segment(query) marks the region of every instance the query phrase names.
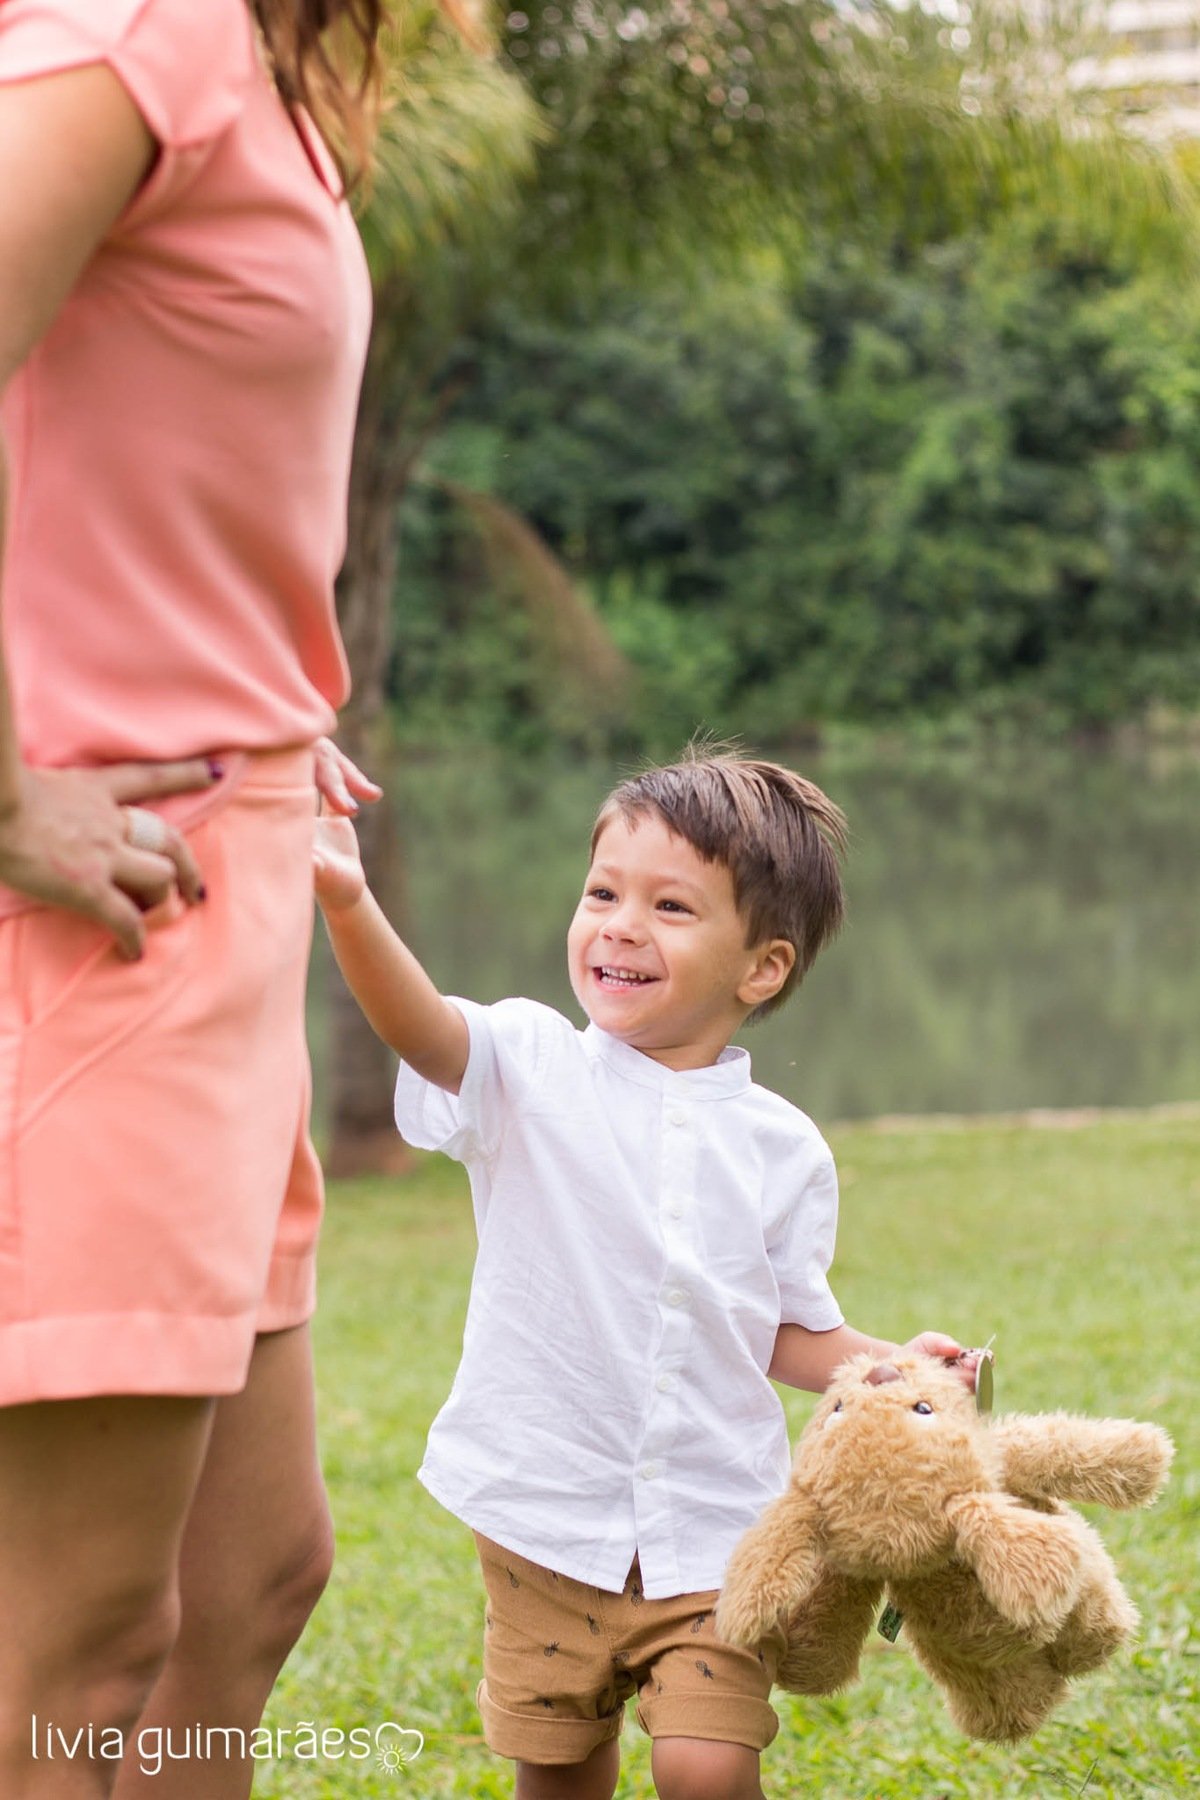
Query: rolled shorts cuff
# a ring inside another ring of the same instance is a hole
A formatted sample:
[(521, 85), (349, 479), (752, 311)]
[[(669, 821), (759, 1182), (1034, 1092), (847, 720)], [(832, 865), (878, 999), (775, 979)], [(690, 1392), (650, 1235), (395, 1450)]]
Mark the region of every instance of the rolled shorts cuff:
[(270, 1267), (266, 1289), (256, 1323), (256, 1332), (271, 1333), (294, 1328), (307, 1322), (315, 1313), (317, 1284), (315, 1245), (304, 1253), (287, 1257), (276, 1254)]
[(651, 1738), (684, 1737), (709, 1741), (736, 1743), (760, 1752), (771, 1743), (779, 1730), (779, 1719), (769, 1702), (746, 1695), (705, 1695), (666, 1694), (639, 1703), (636, 1709), (637, 1721)]
[(544, 1765), (568, 1765), (584, 1761), (600, 1745), (620, 1736), (624, 1717), (624, 1705), (612, 1713), (595, 1718), (541, 1718), (506, 1710), (495, 1703), (488, 1694), (486, 1681), (480, 1681), (475, 1699), (483, 1722), (485, 1741), (494, 1753), (512, 1760)]
[(213, 1396), (238, 1392), (244, 1385), (257, 1326), (253, 1316), (219, 1317), (147, 1311), (134, 1313), (57, 1316), (9, 1322), (0, 1334), (0, 1405), (87, 1397), (96, 1393), (95, 1368), (104, 1367), (107, 1392), (133, 1395), (170, 1393), (182, 1396)]

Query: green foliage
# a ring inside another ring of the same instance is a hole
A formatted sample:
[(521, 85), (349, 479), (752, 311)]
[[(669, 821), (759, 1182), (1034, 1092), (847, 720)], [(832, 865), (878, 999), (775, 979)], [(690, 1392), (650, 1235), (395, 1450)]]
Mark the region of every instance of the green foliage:
[[(801, 738), (840, 720), (1021, 713), (1055, 727), (1104, 725), (1156, 705), (1192, 708), (1200, 666), (1199, 308), (1163, 274), (1140, 275), (1032, 218), (1004, 228), (889, 261), (838, 246), (782, 276), (761, 261), (754, 278), (656, 302), (619, 292), (563, 321), (511, 310), (470, 351), (475, 387), (437, 453), (442, 471), (488, 489), (531, 520), (588, 590), (640, 678), (634, 733), (676, 738), (699, 719), (761, 739)], [(417, 730), (457, 691), (460, 728), (485, 709), (503, 729), (537, 734), (524, 694), (506, 711), (464, 666), (464, 636), (443, 637), (434, 624), (454, 575), (453, 531), (423, 495), (414, 498), (396, 691)], [(484, 612), (460, 590), (456, 602), (483, 624)]]
[[(1200, 1577), (1194, 1355), (1188, 1326), (1196, 1285), (1197, 1121), (1106, 1121), (1079, 1131), (1009, 1129), (833, 1133), (845, 1197), (835, 1288), (849, 1316), (863, 1327), (901, 1337), (934, 1323), (976, 1341), (996, 1332), (999, 1407), (1152, 1417), (1175, 1435), (1180, 1453), (1168, 1491), (1153, 1513), (1096, 1516), (1144, 1621), (1139, 1645), (1098, 1675), (1088, 1676), (1034, 1742), (1013, 1748), (968, 1743), (951, 1728), (938, 1695), (903, 1646), (873, 1645), (859, 1686), (832, 1701), (778, 1698), (783, 1728), (763, 1760), (766, 1792), (877, 1800), (1090, 1797), (1131, 1800), (1186, 1792), (1200, 1757), (1194, 1593)], [(512, 1795), (512, 1769), (484, 1749), (474, 1705), (483, 1607), (469, 1534), (414, 1482), (427, 1425), (448, 1391), (458, 1353), (474, 1243), (465, 1179), (457, 1168), (429, 1158), (406, 1183), (338, 1184), (331, 1191), (316, 1336), (322, 1446), (339, 1540), (333, 1585), (282, 1677), (267, 1718), (278, 1729), (307, 1719), (332, 1728), (391, 1719), (426, 1733), (425, 1751), (403, 1778), (369, 1763), (283, 1761), (259, 1766), (257, 1800), (382, 1800), (402, 1790), (440, 1800)], [(651, 1800), (647, 1744), (631, 1722), (625, 1733), (621, 1800)], [(796, 1394), (786, 1400), (794, 1432), (810, 1404)]]

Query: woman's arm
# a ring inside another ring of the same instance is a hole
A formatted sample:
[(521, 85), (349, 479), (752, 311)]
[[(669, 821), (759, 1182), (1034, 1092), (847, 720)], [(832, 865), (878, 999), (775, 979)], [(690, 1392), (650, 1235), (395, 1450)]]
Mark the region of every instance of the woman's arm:
[[(155, 160), (156, 143), (123, 86), (106, 66), (95, 65), (27, 81), (0, 83), (0, 393), (43, 336), (95, 251), (140, 187)], [(200, 899), (200, 876), (184, 840), (164, 826), (161, 852), (136, 851), (125, 841), (128, 823), (120, 804), (203, 787), (214, 779), (203, 759), (140, 771), (133, 766), (99, 771), (28, 770), (21, 763), (6, 671), (0, 653), (0, 880), (37, 898), (82, 912), (113, 932), (123, 955), (140, 956), (145, 933), (139, 906), (154, 905), (177, 887), (187, 901)], [(7, 471), (0, 443), (0, 570), (7, 523)]]

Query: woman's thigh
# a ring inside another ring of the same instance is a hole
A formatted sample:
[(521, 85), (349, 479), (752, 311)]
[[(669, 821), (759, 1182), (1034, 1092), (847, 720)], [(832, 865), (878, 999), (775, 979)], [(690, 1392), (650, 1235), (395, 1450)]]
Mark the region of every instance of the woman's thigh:
[(317, 1449), (310, 1331), (303, 1326), (258, 1337), (244, 1390), (218, 1400), (207, 1453), (187, 1522), (180, 1562), (183, 1621), (181, 1639), (197, 1644), (209, 1629), (218, 1634), (228, 1656), (227, 1623), (231, 1614), (254, 1611), (267, 1591), (306, 1587), (310, 1568), (329, 1559), (330, 1526)]
[(0, 1696), (46, 1713), (122, 1654), (120, 1645), (136, 1641), (147, 1619), (156, 1620), (155, 1635), (168, 1640), (171, 1628), (162, 1621), (175, 1605), (179, 1556), (187, 1517), (200, 1477), (213, 1419), (213, 1403), (202, 1399), (106, 1396), (87, 1399), (45, 1402), (0, 1409), (0, 1591), (4, 1596), (6, 1627), (0, 1635)]

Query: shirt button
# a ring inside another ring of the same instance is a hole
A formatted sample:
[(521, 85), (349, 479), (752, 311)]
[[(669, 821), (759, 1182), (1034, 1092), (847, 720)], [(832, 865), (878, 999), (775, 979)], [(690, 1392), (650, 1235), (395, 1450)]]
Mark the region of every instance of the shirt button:
[(684, 1207), (676, 1202), (668, 1207), (668, 1216), (674, 1219), (678, 1219), (682, 1217), (684, 1212)]
[(669, 1305), (673, 1307), (680, 1307), (686, 1304), (688, 1297), (686, 1290), (676, 1288), (668, 1291), (666, 1298)]
[(686, 1124), (687, 1120), (687, 1115), (685, 1111), (678, 1107), (673, 1107), (668, 1114), (668, 1120), (672, 1125), (679, 1126)]
[(652, 1480), (658, 1477), (662, 1472), (661, 1464), (654, 1462), (648, 1462), (642, 1466), (640, 1473), (641, 1477), (646, 1480)]
[(668, 1373), (664, 1373), (657, 1377), (656, 1386), (660, 1392), (667, 1393), (674, 1391), (677, 1385), (676, 1377)]

